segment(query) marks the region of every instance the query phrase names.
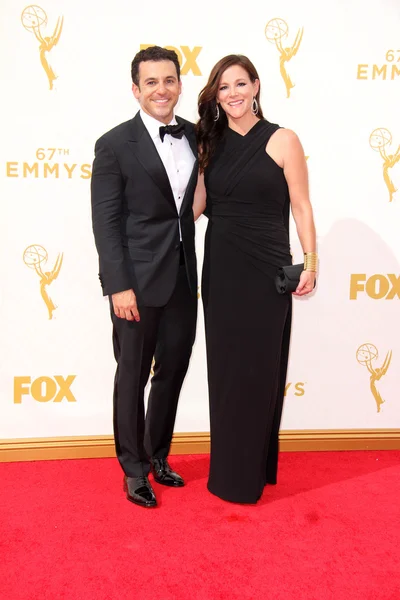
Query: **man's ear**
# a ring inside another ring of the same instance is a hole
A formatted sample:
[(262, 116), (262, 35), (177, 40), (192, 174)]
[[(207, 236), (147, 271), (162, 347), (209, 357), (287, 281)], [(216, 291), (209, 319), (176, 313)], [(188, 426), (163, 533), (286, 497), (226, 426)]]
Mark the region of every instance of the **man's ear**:
[(137, 86), (134, 82), (132, 85), (132, 90), (133, 94), (136, 99), (139, 99), (140, 95), (140, 90), (139, 86)]

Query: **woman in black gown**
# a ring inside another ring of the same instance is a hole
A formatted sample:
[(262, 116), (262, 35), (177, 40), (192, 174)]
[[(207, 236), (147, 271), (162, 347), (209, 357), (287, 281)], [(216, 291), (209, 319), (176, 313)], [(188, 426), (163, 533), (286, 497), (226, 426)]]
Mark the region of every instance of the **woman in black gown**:
[(259, 103), (260, 87), (258, 74), (249, 59), (239, 54), (224, 57), (213, 69), (208, 82), (199, 97), (199, 120), (197, 130), (200, 153), (200, 170), (203, 174), (207, 197), (206, 206), (199, 191), (195, 198), (194, 208), (195, 218), (204, 210), (209, 220), (206, 236), (202, 284), (202, 294), (205, 317), (211, 429), (211, 459), (208, 489), (222, 499), (242, 503), (255, 503), (260, 497), (266, 484), (276, 484), (278, 455), (278, 436), (283, 403), (288, 357), (291, 322), (291, 296), (279, 295), (275, 287), (274, 278), (278, 267), (292, 264), (289, 243), (289, 212), (291, 207), (307, 262), (295, 294), (304, 295), (313, 290), (315, 277), (316, 243), (312, 211), (308, 195), (307, 171), (304, 153), (296, 134), (264, 119)]

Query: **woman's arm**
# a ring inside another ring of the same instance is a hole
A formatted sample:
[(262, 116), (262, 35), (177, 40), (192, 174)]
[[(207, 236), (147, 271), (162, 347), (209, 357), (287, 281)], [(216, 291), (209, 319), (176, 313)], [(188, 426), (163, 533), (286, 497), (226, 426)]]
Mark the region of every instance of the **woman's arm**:
[[(316, 252), (316, 234), (311, 203), (309, 197), (308, 172), (303, 148), (298, 137), (293, 131), (287, 130), (281, 130), (283, 158), (283, 168), (285, 177), (288, 185), (292, 212), (295, 223), (304, 254)], [(312, 271), (307, 270), (302, 273), (299, 285), (295, 293), (298, 295), (305, 295), (313, 290), (316, 273)]]
[(200, 174), (199, 172), (197, 184), (194, 195), (193, 208), (194, 218), (195, 222), (204, 211), (206, 206), (206, 192), (204, 180), (204, 173)]

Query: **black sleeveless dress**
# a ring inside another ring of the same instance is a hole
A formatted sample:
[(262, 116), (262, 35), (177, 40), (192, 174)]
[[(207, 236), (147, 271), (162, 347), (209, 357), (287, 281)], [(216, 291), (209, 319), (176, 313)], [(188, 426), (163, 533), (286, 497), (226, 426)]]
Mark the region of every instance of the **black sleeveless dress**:
[(260, 497), (266, 484), (276, 484), (278, 455), (278, 436), (282, 410), (288, 358), (291, 321), (291, 297), (278, 294), (273, 281), (277, 268), (292, 263), (289, 244), (289, 193), (283, 171), (265, 151), (268, 140), (279, 126), (260, 119), (244, 137), (228, 127), (205, 173), (207, 196), (206, 214), (209, 219), (206, 236), (202, 280), (202, 294), (205, 317), (211, 432), (211, 459), (208, 490), (225, 500), (243, 503), (255, 503)]

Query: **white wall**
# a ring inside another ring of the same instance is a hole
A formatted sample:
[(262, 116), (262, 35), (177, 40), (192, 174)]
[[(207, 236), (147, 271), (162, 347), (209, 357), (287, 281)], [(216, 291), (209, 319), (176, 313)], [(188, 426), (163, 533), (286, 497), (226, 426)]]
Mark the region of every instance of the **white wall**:
[[(103, 2), (54, 1), (39, 5), (46, 11), (47, 24), (40, 27), (41, 36), (52, 37), (59, 17), (64, 19), (58, 43), (46, 55), (57, 77), (52, 91), (40, 60), (39, 41), (20, 22), (26, 3), (4, 0), (1, 9), (2, 142), (0, 151), (2, 196), (0, 316), (1, 322), (0, 389), (0, 438), (12, 438), (107, 434), (112, 432), (111, 412), (114, 365), (107, 302), (102, 298), (90, 222), (89, 175), (95, 140), (108, 129), (134, 115), (138, 107), (130, 91), (130, 62), (142, 43), (186, 47), (186, 54), (197, 56), (189, 73), (183, 76), (183, 92), (177, 113), (195, 121), (197, 96), (215, 62), (228, 53), (245, 53), (255, 64), (261, 77), (263, 110), (269, 120), (297, 131), (308, 157), (312, 201), (319, 238), (320, 274), (317, 292), (305, 300), (295, 299), (295, 314), (283, 429), (343, 428), (400, 428), (400, 349), (399, 288), (388, 282), (389, 298), (371, 298), (363, 290), (350, 300), (351, 275), (380, 276), (371, 280), (366, 289), (375, 296), (385, 291), (385, 275), (394, 283), (399, 275), (400, 243), (399, 238), (400, 190), (389, 200), (389, 182), (384, 179), (384, 160), (395, 189), (400, 187), (400, 161), (395, 156), (400, 144), (399, 90), (400, 56), (398, 37), (400, 14), (395, 0), (384, 0), (368, 7), (360, 0), (327, 4), (315, 1), (254, 2), (235, 9), (231, 2), (172, 3), (167, 15), (164, 2), (134, 3), (123, 0)], [(203, 317), (200, 303), (197, 341), (180, 402), (176, 431), (208, 431), (208, 415)], [(51, 320), (40, 292), (40, 276), (23, 262), (24, 249), (38, 244), (47, 250), (48, 260), (41, 270), (51, 272), (60, 253), (64, 256), (58, 276), (46, 289), (57, 306)], [(291, 48), (301, 27), (304, 33), (297, 52), (285, 65), (294, 85), (289, 98), (279, 68), (279, 50), (264, 34), (267, 23), (278, 16), (289, 28), (283, 47)], [(50, 401), (37, 401), (41, 385), (27, 386), (39, 377), (66, 379), (75, 374), (68, 394), (51, 399), (59, 384), (46, 381)], [(389, 351), (393, 353), (387, 370), (375, 384), (385, 402), (378, 414), (368, 371), (382, 366)], [(370, 146), (370, 133), (380, 127), (390, 132), (392, 143), (385, 146), (386, 158)], [(357, 348), (366, 343), (375, 345), (379, 357), (361, 365), (356, 359)], [(205, 217), (197, 225), (198, 259), (201, 268)], [(293, 226), (292, 243), (296, 262), (302, 255)], [(44, 172), (58, 163), (59, 173)], [(24, 175), (24, 162), (34, 170)]]

